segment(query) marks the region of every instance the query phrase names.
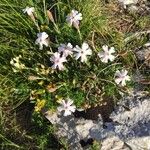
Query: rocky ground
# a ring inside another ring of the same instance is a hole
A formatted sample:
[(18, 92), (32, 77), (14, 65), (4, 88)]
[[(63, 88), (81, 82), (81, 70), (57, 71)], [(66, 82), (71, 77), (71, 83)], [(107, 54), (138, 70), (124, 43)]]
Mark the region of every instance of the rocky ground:
[(118, 105), (115, 109), (110, 116), (111, 122), (104, 122), (100, 114), (99, 115), (97, 120), (93, 120), (85, 119), (81, 117), (76, 119), (73, 115), (69, 117), (64, 117), (56, 113), (52, 115), (46, 114), (46, 117), (50, 122), (58, 127), (58, 132), (56, 133), (59, 138), (63, 138), (62, 137), (67, 139), (71, 149), (83, 149), (80, 143), (83, 141), (87, 142), (87, 141), (91, 139), (99, 141), (102, 141), (102, 149), (105, 150), (116, 149), (120, 150), (122, 149), (145, 150), (145, 149), (149, 150), (150, 148), (150, 97), (149, 93), (148, 93), (141, 91), (136, 91), (131, 94), (123, 99)]

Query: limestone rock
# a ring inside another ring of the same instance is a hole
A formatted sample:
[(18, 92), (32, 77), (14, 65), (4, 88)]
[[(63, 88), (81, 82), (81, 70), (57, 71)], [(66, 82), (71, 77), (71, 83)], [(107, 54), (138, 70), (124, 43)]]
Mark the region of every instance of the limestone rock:
[(104, 140), (102, 142), (101, 150), (130, 150), (125, 144), (124, 142), (117, 137), (116, 136), (112, 136), (114, 137), (107, 138)]
[(149, 46), (150, 43), (146, 43), (142, 48), (136, 51), (135, 52), (136, 55), (139, 61), (143, 62), (147, 67), (150, 67), (150, 44)]
[(127, 150), (132, 148), (134, 150), (145, 150), (145, 149), (149, 150), (150, 136), (150, 96), (137, 91), (135, 92), (134, 92), (129, 96), (124, 97), (118, 104), (114, 111), (110, 116), (113, 121), (111, 122), (103, 122), (101, 115), (100, 114), (98, 120), (89, 120), (82, 118), (75, 118), (73, 115), (65, 117), (60, 115), (56, 113), (52, 114), (46, 114), (46, 118), (53, 124), (57, 127), (58, 131), (56, 133), (57, 137), (60, 138), (64, 138), (67, 140), (71, 150), (80, 150), (84, 149), (81, 146), (80, 141), (82, 140), (86, 141), (91, 138), (95, 140), (102, 141), (102, 150)]

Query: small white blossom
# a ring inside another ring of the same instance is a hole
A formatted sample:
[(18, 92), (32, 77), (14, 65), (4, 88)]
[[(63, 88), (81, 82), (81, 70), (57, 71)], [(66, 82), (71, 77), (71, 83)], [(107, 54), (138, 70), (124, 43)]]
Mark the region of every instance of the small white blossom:
[(61, 106), (60, 106), (56, 109), (60, 112), (64, 111), (62, 112), (64, 112), (63, 115), (66, 116), (71, 115), (72, 112), (75, 112), (76, 107), (73, 105), (73, 101), (70, 99), (65, 100), (67, 101), (63, 100), (61, 102)]
[(109, 49), (107, 45), (103, 45), (105, 46), (102, 46), (103, 52), (99, 52), (98, 55), (103, 63), (108, 63), (108, 60), (113, 61), (115, 58), (116, 57), (111, 54), (116, 52), (115, 51), (114, 47), (112, 47)]
[(62, 56), (61, 58), (60, 53), (56, 52), (52, 55), (54, 56), (51, 56), (50, 61), (51, 61), (55, 64), (52, 65), (53, 70), (54, 69), (58, 68), (60, 70), (64, 70), (65, 66), (64, 68), (63, 62), (67, 62), (66, 57)]
[(73, 55), (75, 55), (75, 59), (78, 60), (80, 58), (81, 58), (81, 62), (86, 62), (87, 61), (87, 57), (88, 55), (92, 55), (92, 50), (90, 49), (88, 44), (84, 42), (82, 45), (82, 48), (80, 48), (77, 44), (76, 47), (75, 46), (74, 51), (77, 52)]
[(82, 20), (82, 14), (75, 10), (72, 10), (70, 14), (67, 16), (66, 20), (68, 23), (68, 24), (72, 26), (72, 24), (75, 28), (79, 28), (79, 21)]
[(23, 8), (23, 12), (28, 14), (29, 16), (33, 15), (33, 14), (35, 11), (34, 7), (29, 7), (27, 6), (24, 10)]
[(43, 49), (43, 45), (45, 45), (47, 47), (49, 44), (48, 37), (49, 37), (47, 33), (45, 32), (40, 32), (42, 33), (38, 33), (37, 36), (38, 37), (35, 42), (35, 44), (38, 44), (39, 45), (39, 49), (42, 50)]
[(121, 86), (125, 86), (126, 85), (126, 81), (130, 81), (130, 79), (131, 81), (130, 76), (127, 75), (128, 71), (123, 69), (124, 70), (119, 71), (119, 70), (116, 71), (115, 76), (116, 77), (115, 81), (117, 84), (121, 84)]
[(64, 57), (66, 57), (70, 55), (70, 57), (73, 53), (73, 47), (71, 43), (66, 44), (68, 45), (62, 44), (61, 43), (59, 47), (58, 48), (58, 52), (62, 53), (60, 52), (62, 52)]

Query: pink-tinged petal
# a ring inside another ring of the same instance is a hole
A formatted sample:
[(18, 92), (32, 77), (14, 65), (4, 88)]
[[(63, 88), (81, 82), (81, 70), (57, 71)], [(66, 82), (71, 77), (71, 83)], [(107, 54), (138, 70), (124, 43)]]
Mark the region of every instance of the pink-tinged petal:
[(120, 78), (116, 78), (115, 81), (116, 84), (120, 84), (122, 81), (122, 79)]
[(121, 77), (121, 74), (119, 70), (117, 70), (115, 74), (115, 76)]
[(79, 12), (73, 9), (71, 12), (72, 14), (77, 15), (78, 13)]
[(43, 48), (43, 44), (41, 43), (39, 43), (39, 49), (42, 50)]
[(87, 58), (86, 55), (81, 55), (81, 62), (87, 62)]
[(53, 54), (55, 58), (59, 58), (60, 57), (60, 53), (56, 52)]
[(54, 63), (51, 67), (52, 69), (56, 69), (57, 67), (56, 63), (55, 65)]
[(99, 52), (98, 55), (100, 58), (104, 57), (104, 52)]
[(73, 101), (71, 99), (67, 99), (67, 105), (69, 106), (73, 104)]
[(48, 34), (46, 32), (42, 32), (41, 35), (41, 39), (44, 40), (48, 38)]
[(75, 21), (83, 20), (82, 19), (82, 13), (80, 16), (79, 14), (74, 17)]
[(64, 68), (63, 64), (59, 64), (58, 67), (59, 70), (64, 70), (65, 66)]
[(81, 50), (81, 49), (77, 44), (76, 46), (73, 50), (73, 51), (78, 52), (82, 51)]
[(108, 52), (108, 46), (107, 45), (103, 45), (102, 48), (105, 52)]
[(70, 106), (69, 108), (71, 112), (75, 112), (76, 108), (75, 106)]
[(115, 53), (115, 49), (116, 48), (112, 47), (109, 49), (109, 53)]
[(79, 29), (79, 21), (73, 21), (73, 26), (77, 29)]
[(92, 55), (92, 51), (93, 50), (89, 49), (87, 50), (86, 50), (85, 54), (88, 55)]
[(121, 84), (122, 86), (126, 86), (126, 81), (124, 80), (122, 80)]
[(77, 60), (81, 57), (80, 53), (76, 53), (78, 54), (75, 54), (75, 59)]
[(127, 75), (125, 78), (125, 80), (130, 81), (131, 80), (130, 76)]
[(128, 73), (128, 71), (126, 70), (121, 70), (121, 72), (122, 76), (126, 76)]
[(65, 110), (64, 115), (64, 116), (68, 116), (71, 115), (71, 111), (67, 110)]
[(82, 45), (82, 50), (86, 50), (90, 47), (89, 46), (88, 44), (84, 42)]
[(68, 43), (67, 46), (68, 47), (72, 49), (73, 47), (71, 43)]
[(44, 40), (43, 42), (43, 46), (44, 44), (47, 48), (49, 44), (48, 41)]
[(115, 56), (111, 55), (109, 55), (109, 60), (112, 61), (115, 59)]
[(65, 100), (62, 100), (61, 103), (64, 107), (66, 104)]
[(60, 57), (60, 62), (62, 63), (67, 61), (65, 56), (61, 56), (63, 57)]
[(102, 57), (101, 60), (103, 63), (108, 63), (108, 57)]

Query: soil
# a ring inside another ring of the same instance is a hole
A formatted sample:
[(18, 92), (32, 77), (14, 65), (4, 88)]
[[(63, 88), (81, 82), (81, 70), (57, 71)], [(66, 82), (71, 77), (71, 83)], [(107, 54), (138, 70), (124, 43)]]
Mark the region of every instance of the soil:
[(104, 103), (105, 101), (106, 105), (103, 105), (89, 108), (83, 111), (78, 111), (76, 110), (74, 114), (75, 117), (78, 118), (83, 117), (84, 119), (97, 120), (99, 118), (99, 114), (102, 116), (103, 122), (110, 122), (112, 121), (109, 117), (112, 112), (113, 112), (114, 108), (114, 102), (112, 98), (108, 97), (106, 97)]

